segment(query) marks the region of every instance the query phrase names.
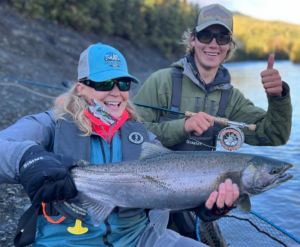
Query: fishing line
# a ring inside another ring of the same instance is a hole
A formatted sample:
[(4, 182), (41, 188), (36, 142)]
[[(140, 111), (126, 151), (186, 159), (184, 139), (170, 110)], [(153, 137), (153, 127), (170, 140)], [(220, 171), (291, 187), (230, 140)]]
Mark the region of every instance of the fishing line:
[(22, 89), (27, 91), (33, 94), (37, 95), (41, 97), (46, 97), (44, 98), (52, 99), (52, 100), (56, 98), (57, 97), (47, 95), (42, 93), (37, 92), (26, 87), (18, 84), (16, 83), (6, 83), (0, 82), (0, 85), (7, 86), (17, 87), (22, 88)]
[(215, 149), (217, 147), (207, 145), (195, 139), (191, 138), (188, 139), (198, 142), (200, 145), (203, 145), (207, 147)]
[(50, 85), (36, 82), (24, 80), (19, 79), (10, 77), (2, 76), (0, 74), (0, 78), (10, 80), (12, 81), (16, 81), (29, 84), (40, 86), (52, 88), (61, 90), (68, 91), (69, 89), (61, 87), (55, 86)]

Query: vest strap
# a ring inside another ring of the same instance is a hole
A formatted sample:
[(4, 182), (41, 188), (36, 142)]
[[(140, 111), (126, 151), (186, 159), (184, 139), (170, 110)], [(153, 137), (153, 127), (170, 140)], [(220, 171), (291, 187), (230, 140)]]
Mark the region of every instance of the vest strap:
[[(179, 111), (180, 109), (181, 100), (182, 84), (182, 78), (183, 76), (180, 68), (176, 67), (172, 67), (172, 72), (173, 80), (172, 91), (171, 110)], [(173, 113), (169, 113), (169, 117), (171, 120), (178, 119), (178, 114)]]
[(223, 90), (221, 94), (221, 100), (220, 98), (219, 108), (217, 113), (217, 117), (219, 117), (224, 118), (225, 116), (225, 112), (227, 105), (231, 89), (230, 91), (230, 89), (228, 90)]
[(35, 206), (37, 205), (31, 205), (31, 206), (22, 216), (19, 221), (16, 232), (16, 235), (14, 239), (14, 245), (17, 247), (21, 247), (26, 246), (33, 243), (35, 239), (37, 222), (39, 211), (41, 205)]

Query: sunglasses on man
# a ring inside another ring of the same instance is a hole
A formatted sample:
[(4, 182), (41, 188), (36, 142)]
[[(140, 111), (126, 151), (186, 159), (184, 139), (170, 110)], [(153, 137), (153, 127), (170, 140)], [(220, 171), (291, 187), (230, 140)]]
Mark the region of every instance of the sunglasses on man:
[(114, 79), (112, 79), (100, 82), (96, 82), (89, 79), (85, 79), (78, 81), (88, 86), (93, 88), (97, 91), (111, 91), (114, 87), (115, 83), (116, 84), (120, 91), (128, 91), (130, 90), (131, 82), (131, 78), (125, 77), (124, 78)]
[(196, 33), (196, 36), (199, 42), (203, 43), (208, 44), (215, 38), (218, 45), (227, 45), (231, 40), (231, 36), (228, 32), (228, 34), (224, 34), (220, 33), (221, 34), (216, 34), (206, 31), (201, 31)]

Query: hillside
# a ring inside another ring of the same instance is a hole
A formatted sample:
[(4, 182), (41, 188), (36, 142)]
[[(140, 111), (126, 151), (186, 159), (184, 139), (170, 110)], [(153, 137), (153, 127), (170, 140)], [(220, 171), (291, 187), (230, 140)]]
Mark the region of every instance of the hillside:
[[(64, 78), (76, 83), (77, 73), (77, 64), (81, 52), (91, 44), (99, 42), (110, 45), (118, 49), (125, 57), (127, 61), (130, 73), (139, 78), (143, 83), (151, 73), (161, 68), (168, 67), (176, 58), (166, 59), (158, 50), (150, 48), (139, 49), (132, 45), (128, 41), (118, 38), (111, 38), (98, 35), (84, 34), (80, 34), (55, 24), (46, 20), (32, 20), (21, 14), (5, 2), (1, 1), (0, 6), (0, 31), (1, 35), (0, 42), (0, 75), (15, 78), (58, 86), (62, 86), (61, 82)], [(17, 121), (20, 117), (41, 112), (51, 108), (52, 98), (48, 98), (58, 96), (62, 91), (54, 89), (50, 89), (22, 83), (18, 83), (0, 78), (1, 93), (0, 110), (0, 131)], [(20, 185), (10, 185), (0, 184), (0, 246), (12, 246), (12, 238), (16, 228), (17, 220), (29, 204), (29, 202)], [(138, 89), (140, 85), (133, 85), (133, 89), (131, 93), (135, 93)]]
[[(199, 4), (194, 4), (185, 0), (112, 0), (108, 1), (98, 0), (75, 1), (69, 0), (50, 1), (44, 0), (35, 1), (23, 0), (7, 0), (23, 13), (33, 18), (42, 18), (47, 19), (64, 26), (69, 27), (79, 32), (99, 33), (115, 37), (121, 37), (140, 47), (157, 47), (164, 55), (168, 57), (172, 54), (180, 54), (184, 52), (182, 48), (179, 44), (182, 33), (189, 28), (193, 28), (194, 24), (194, 19), (199, 8)], [(234, 36), (239, 46), (238, 50), (231, 61), (259, 60), (267, 58), (270, 53), (275, 53), (276, 60), (290, 60), (296, 63), (300, 63), (300, 25), (295, 25), (282, 22), (257, 20), (234, 11)]]
[(266, 59), (270, 53), (274, 53), (277, 59), (290, 59), (291, 61), (300, 63), (300, 25), (295, 25), (282, 22), (266, 21), (259, 20), (246, 16), (237, 13), (234, 17), (234, 36), (239, 42), (239, 48), (235, 56), (235, 60), (257, 60)]

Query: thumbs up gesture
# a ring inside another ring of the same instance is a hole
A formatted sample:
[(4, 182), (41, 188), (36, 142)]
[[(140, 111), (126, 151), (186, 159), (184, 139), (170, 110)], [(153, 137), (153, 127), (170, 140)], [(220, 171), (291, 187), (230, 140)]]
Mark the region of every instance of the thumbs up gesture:
[(281, 77), (279, 74), (278, 70), (274, 69), (273, 70), (274, 60), (274, 54), (270, 54), (268, 60), (268, 64), (267, 69), (261, 72), (261, 76), (263, 85), (265, 89), (265, 91), (269, 96), (276, 97), (281, 97), (282, 95), (282, 84)]

